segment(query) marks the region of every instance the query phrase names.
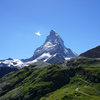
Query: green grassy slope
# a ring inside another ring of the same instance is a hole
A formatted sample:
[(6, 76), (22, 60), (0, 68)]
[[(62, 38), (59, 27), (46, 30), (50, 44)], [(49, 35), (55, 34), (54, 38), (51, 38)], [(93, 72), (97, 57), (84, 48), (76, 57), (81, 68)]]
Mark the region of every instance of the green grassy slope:
[(69, 83), (70, 84), (65, 85), (61, 88), (55, 91), (45, 95), (45, 96), (40, 99), (41, 100), (100, 100), (100, 83), (92, 83), (88, 81), (84, 80), (81, 78), (77, 76), (73, 77)]
[(47, 66), (49, 67), (35, 69), (31, 66), (24, 68), (14, 73), (11, 73), (0, 79), (0, 100), (5, 100), (3, 99), (10, 100), (100, 100), (100, 60), (83, 58), (85, 59), (80, 59), (73, 61), (69, 62), (69, 66), (71, 67), (62, 67), (57, 65), (53, 65)]

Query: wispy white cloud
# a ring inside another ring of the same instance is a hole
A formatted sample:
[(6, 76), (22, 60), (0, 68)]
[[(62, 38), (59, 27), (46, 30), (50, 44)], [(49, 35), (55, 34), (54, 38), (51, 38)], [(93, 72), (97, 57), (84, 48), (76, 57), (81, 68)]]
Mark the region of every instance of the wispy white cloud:
[(34, 33), (38, 36), (41, 36), (40, 32), (38, 32)]

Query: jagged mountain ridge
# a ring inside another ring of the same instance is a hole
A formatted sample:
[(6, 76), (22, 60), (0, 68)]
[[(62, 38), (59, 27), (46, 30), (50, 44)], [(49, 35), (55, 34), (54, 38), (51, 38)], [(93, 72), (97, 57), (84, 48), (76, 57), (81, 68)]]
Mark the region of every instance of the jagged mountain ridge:
[(58, 34), (59, 33), (57, 33), (53, 30), (51, 30), (50, 33), (49, 37), (48, 35), (47, 38), (43, 45), (36, 49), (33, 56), (29, 59), (32, 60), (41, 60), (45, 62), (45, 61), (49, 63), (57, 63), (57, 62), (65, 60), (66, 58), (70, 58), (75, 57), (78, 55), (71, 51), (73, 50), (70, 49), (65, 47), (64, 42)]

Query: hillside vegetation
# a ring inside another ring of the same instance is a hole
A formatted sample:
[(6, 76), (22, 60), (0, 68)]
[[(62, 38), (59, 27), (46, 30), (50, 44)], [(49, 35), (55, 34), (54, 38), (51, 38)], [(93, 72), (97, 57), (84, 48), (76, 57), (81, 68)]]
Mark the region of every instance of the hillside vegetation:
[(64, 67), (57, 65), (53, 65), (55, 64), (42, 68), (34, 68), (32, 65), (24, 68), (20, 70), (9, 74), (0, 79), (0, 100), (100, 100), (100, 60), (96, 59), (83, 58), (75, 60), (75, 59), (68, 62), (69, 67)]

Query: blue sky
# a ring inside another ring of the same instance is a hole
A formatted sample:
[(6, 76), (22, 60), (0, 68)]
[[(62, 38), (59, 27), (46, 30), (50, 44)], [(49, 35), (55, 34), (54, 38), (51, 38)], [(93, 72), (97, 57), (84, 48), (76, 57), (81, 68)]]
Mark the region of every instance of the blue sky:
[[(100, 45), (100, 0), (0, 0), (0, 59), (5, 59), (10, 57), (13, 58), (18, 58), (18, 59), (31, 57), (33, 54), (35, 49), (41, 45), (42, 45), (45, 40), (47, 35), (48, 35), (50, 30), (53, 29), (61, 36), (65, 43), (66, 47), (71, 48), (75, 53), (79, 54), (89, 49), (97, 46)], [(40, 31), (41, 35), (42, 36), (37, 36), (35, 33)]]

